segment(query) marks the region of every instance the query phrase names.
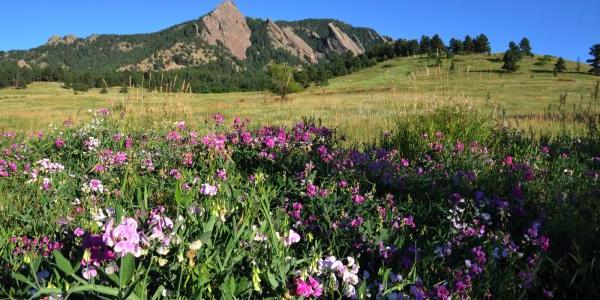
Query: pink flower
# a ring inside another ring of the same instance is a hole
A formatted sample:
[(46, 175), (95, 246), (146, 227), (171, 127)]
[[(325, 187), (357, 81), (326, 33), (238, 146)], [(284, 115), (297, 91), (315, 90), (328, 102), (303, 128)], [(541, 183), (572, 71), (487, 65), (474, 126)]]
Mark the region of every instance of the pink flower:
[(210, 196), (216, 196), (218, 191), (218, 187), (216, 186), (211, 185), (207, 183), (203, 184), (202, 183), (200, 191), (203, 195)]
[(225, 119), (224, 119), (223, 115), (222, 115), (219, 113), (215, 113), (213, 116), (213, 120), (214, 120), (216, 124), (220, 125), (224, 123)]
[(295, 294), (300, 297), (304, 297), (307, 298), (312, 296), (313, 292), (312, 286), (307, 282), (298, 277), (298, 278), (295, 279), (295, 283), (296, 287), (295, 290)]
[(50, 179), (48, 178), (43, 178), (43, 180), (40, 188), (45, 191), (47, 191), (51, 189), (52, 188), (52, 184)]
[(102, 193), (104, 192), (104, 188), (102, 183), (100, 180), (96, 179), (92, 179), (91, 181), (90, 179), (89, 186), (90, 190), (94, 192)]
[(140, 245), (140, 235), (137, 230), (138, 223), (132, 218), (126, 218), (118, 226), (113, 229), (114, 220), (111, 219), (105, 226), (105, 232), (102, 238), (105, 244), (113, 248), (116, 253), (124, 256), (131, 253), (136, 257), (140, 257), (142, 253)]
[(222, 169), (218, 170), (217, 171), (217, 177), (222, 180), (225, 181), (227, 180), (227, 174), (226, 170)]
[(60, 149), (64, 147), (65, 145), (65, 143), (60, 137), (55, 140), (55, 145), (56, 149)]
[(286, 247), (288, 247), (292, 245), (293, 244), (298, 243), (301, 239), (300, 235), (296, 232), (291, 229), (290, 229), (287, 236), (283, 239), (283, 242)]
[(513, 165), (513, 157), (511, 156), (507, 156), (504, 160), (505, 165), (509, 166), (509, 167)]
[(357, 194), (352, 196), (352, 199), (355, 204), (360, 204), (364, 203), (365, 199), (364, 196), (360, 195), (361, 194)]
[(186, 166), (191, 167), (193, 164), (193, 157), (194, 159), (193, 153), (189, 152), (182, 154), (182, 164)]
[(82, 273), (83, 277), (87, 280), (89, 280), (96, 277), (98, 274), (96, 268), (92, 266), (88, 266), (90, 267), (84, 267), (82, 271)]
[(85, 233), (85, 232), (81, 227), (80, 229), (79, 227), (74, 230), (74, 235), (78, 237), (80, 237), (84, 235)]
[(316, 299), (317, 298), (323, 295), (323, 288), (321, 283), (311, 276), (310, 277), (309, 275), (308, 280), (313, 290), (313, 295)]

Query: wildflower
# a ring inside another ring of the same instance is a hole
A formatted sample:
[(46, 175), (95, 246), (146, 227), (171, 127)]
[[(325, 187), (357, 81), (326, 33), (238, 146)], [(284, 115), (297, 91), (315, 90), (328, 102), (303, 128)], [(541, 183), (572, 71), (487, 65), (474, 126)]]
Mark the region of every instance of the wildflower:
[(414, 221), (414, 217), (413, 216), (409, 216), (402, 219), (402, 224), (403, 226), (407, 226), (413, 229), (416, 228), (416, 225)]
[(218, 169), (220, 170), (217, 170), (217, 177), (222, 180), (225, 181), (227, 180), (227, 174), (226, 170), (222, 169)]
[(182, 172), (177, 169), (171, 169), (173, 170), (169, 171), (169, 175), (174, 178), (174, 179), (179, 180), (182, 178)]
[(197, 240), (195, 241), (189, 245), (189, 249), (193, 251), (197, 251), (201, 248), (203, 244), (202, 240)]
[(63, 140), (59, 137), (57, 138), (56, 139), (54, 144), (56, 148), (57, 149), (59, 150), (65, 146), (65, 144), (64, 140)]
[(47, 191), (51, 189), (52, 188), (52, 184), (51, 179), (47, 178), (43, 178), (42, 185), (41, 183), (40, 189)]
[(296, 284), (295, 293), (296, 295), (301, 297), (308, 298), (312, 296), (313, 292), (312, 286), (307, 282), (298, 277), (298, 278), (295, 279), (295, 286)]
[(97, 179), (91, 179), (89, 183), (89, 188), (92, 192), (103, 193), (104, 191), (104, 187), (101, 181)]
[(224, 123), (225, 119), (220, 113), (215, 113), (213, 116), (213, 120), (214, 120), (216, 124), (221, 125)]
[(291, 229), (290, 229), (287, 235), (287, 236), (284, 237), (283, 242), (286, 247), (288, 247), (292, 245), (293, 244), (298, 243), (301, 239), (300, 235), (296, 232)]
[(131, 218), (125, 218), (118, 226), (114, 228), (113, 227), (114, 220), (112, 218), (104, 227), (105, 230), (102, 239), (106, 245), (113, 247), (114, 251), (122, 256), (132, 253), (136, 257), (140, 257), (142, 253), (140, 245), (140, 235), (137, 231), (137, 222)]
[(84, 235), (85, 233), (85, 231), (81, 228), (79, 227), (74, 230), (74, 234), (76, 237), (80, 237)]
[(216, 196), (218, 191), (218, 187), (216, 186), (211, 185), (207, 183), (201, 185), (201, 189), (200, 190), (201, 194), (208, 196)]
[(193, 164), (193, 159), (194, 157), (192, 153), (191, 152), (187, 152), (187, 153), (182, 154), (182, 164), (186, 166), (191, 167)]

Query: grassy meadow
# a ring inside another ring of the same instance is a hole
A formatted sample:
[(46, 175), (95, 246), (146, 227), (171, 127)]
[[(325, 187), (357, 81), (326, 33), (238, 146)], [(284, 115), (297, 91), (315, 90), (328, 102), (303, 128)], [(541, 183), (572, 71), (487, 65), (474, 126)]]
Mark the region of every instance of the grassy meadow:
[[(61, 122), (68, 118), (77, 121), (89, 117), (88, 109), (108, 107), (118, 111), (127, 110), (134, 126), (146, 126), (160, 117), (188, 119), (205, 118), (218, 111), (227, 117), (238, 116), (249, 117), (258, 124), (289, 124), (294, 120), (309, 117), (320, 119), (325, 125), (339, 128), (352, 141), (367, 141), (394, 127), (397, 121), (405, 116), (431, 111), (440, 106), (456, 104), (465, 104), (474, 108), (490, 111), (498, 118), (512, 123), (522, 129), (532, 129), (539, 132), (554, 133), (559, 129), (556, 115), (562, 110), (567, 121), (579, 112), (595, 112), (598, 101), (591, 98), (598, 77), (576, 72), (576, 62), (566, 62), (569, 72), (555, 76), (552, 71), (556, 58), (548, 59), (540, 66), (541, 57), (525, 58), (521, 63), (520, 70), (514, 74), (506, 74), (501, 71), (501, 55), (470, 55), (466, 56), (456, 56), (451, 60), (445, 60), (440, 67), (433, 66), (434, 60), (421, 57), (399, 58), (381, 63), (374, 67), (334, 79), (325, 87), (313, 87), (292, 96), (290, 101), (282, 102), (268, 92), (227, 93), (219, 94), (193, 94), (154, 92), (132, 87), (129, 94), (120, 94), (117, 88), (109, 89), (109, 94), (100, 94), (98, 89), (76, 94), (71, 90), (62, 89), (60, 83), (34, 83), (24, 90), (5, 89), (0, 91), (0, 130), (30, 131), (46, 128), (48, 124)], [(586, 124), (569, 121), (566, 129), (575, 135), (582, 133)], [(561, 95), (567, 94), (566, 100), (559, 109)], [(587, 70), (587, 66), (582, 65), (582, 70)]]
[[(57, 83), (34, 83), (24, 90), (0, 89), (0, 283), (0, 299), (423, 299), (591, 299), (600, 293), (600, 269), (596, 268), (600, 246), (600, 135), (598, 131), (598, 78), (582, 73), (552, 74), (553, 58), (540, 66), (540, 58), (525, 58), (517, 74), (503, 74), (496, 56), (458, 56), (439, 67), (432, 67), (433, 61), (418, 57), (396, 59), (333, 81), (326, 87), (312, 87), (281, 102), (267, 92), (204, 94), (153, 92), (131, 86), (127, 95), (114, 88), (104, 95), (97, 90), (76, 94)], [(6, 131), (26, 132), (41, 130), (44, 134), (14, 136)], [(515, 129), (533, 129), (531, 135)]]

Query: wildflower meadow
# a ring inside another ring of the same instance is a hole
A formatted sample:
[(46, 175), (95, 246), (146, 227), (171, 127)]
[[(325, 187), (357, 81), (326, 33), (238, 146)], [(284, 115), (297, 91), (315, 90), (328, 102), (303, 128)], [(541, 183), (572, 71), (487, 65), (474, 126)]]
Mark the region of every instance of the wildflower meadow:
[(94, 112), (90, 122), (76, 126), (67, 121), (48, 130), (23, 136), (7, 132), (0, 137), (0, 298), (79, 299), (448, 299), (587, 298), (599, 293), (600, 275), (595, 264), (600, 247), (599, 198), (600, 155), (597, 136), (581, 137), (534, 138), (491, 122), (486, 116), (462, 107), (441, 108), (427, 117), (399, 120), (397, 128), (374, 141), (348, 146), (341, 132), (308, 119), (289, 127), (262, 127), (245, 118), (226, 118), (219, 114), (194, 123), (175, 120), (156, 124), (151, 128), (129, 129), (120, 115), (104, 108)]

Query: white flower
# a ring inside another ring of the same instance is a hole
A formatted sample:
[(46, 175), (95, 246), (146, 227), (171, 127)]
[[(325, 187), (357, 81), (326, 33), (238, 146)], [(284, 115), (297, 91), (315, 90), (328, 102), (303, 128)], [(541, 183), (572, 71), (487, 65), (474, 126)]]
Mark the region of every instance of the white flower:
[(197, 240), (189, 245), (189, 249), (193, 251), (197, 251), (203, 246), (203, 242), (201, 240)]

